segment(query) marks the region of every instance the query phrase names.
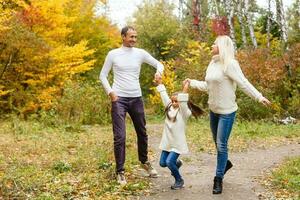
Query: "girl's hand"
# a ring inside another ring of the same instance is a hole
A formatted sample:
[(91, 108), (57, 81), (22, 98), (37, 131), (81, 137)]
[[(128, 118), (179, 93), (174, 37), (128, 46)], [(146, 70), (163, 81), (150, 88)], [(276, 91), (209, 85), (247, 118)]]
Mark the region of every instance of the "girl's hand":
[(261, 103), (266, 106), (270, 105), (272, 103), (267, 99), (268, 98), (262, 97), (260, 101), (260, 103)]
[(190, 84), (191, 80), (188, 78), (187, 78), (183, 81), (183, 85), (187, 84), (188, 82), (188, 86)]
[(187, 80), (187, 78), (184, 82), (183, 80), (183, 90), (182, 88), (183, 93), (187, 93), (188, 92), (189, 84), (190, 86), (190, 81)]

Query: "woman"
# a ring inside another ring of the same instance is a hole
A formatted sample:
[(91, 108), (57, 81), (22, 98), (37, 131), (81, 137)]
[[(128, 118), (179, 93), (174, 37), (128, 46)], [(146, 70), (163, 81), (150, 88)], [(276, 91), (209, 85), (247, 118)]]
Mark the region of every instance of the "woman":
[(224, 35), (222, 36), (218, 36), (215, 42), (212, 46), (212, 51), (213, 57), (206, 71), (205, 81), (200, 81), (187, 79), (183, 82), (189, 82), (190, 87), (198, 89), (202, 91), (207, 91), (209, 96), (208, 102), (210, 111), (210, 125), (212, 134), (217, 150), (217, 164), (215, 178), (214, 176), (213, 194), (218, 194), (222, 193), (222, 181), (225, 174), (232, 166), (231, 162), (228, 159), (228, 151), (227, 144), (238, 107), (236, 101), (236, 97), (235, 93), (237, 85), (249, 96), (265, 105), (270, 104), (270, 101), (263, 96), (244, 76), (238, 62), (234, 56), (234, 46), (230, 37)]

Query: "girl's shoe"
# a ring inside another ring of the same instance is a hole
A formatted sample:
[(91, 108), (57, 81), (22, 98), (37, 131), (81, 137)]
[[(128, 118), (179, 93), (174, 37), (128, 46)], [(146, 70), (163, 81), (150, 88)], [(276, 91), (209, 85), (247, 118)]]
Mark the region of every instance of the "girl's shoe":
[(171, 189), (174, 190), (182, 189), (184, 186), (184, 180), (182, 179), (179, 181), (175, 181), (174, 185), (171, 186)]

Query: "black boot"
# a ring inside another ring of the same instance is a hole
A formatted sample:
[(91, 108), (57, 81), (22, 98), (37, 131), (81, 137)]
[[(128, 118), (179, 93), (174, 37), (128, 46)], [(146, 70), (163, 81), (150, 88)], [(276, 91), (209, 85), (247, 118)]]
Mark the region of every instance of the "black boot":
[(214, 194), (221, 194), (222, 192), (222, 178), (218, 177), (214, 177), (213, 193)]
[(224, 172), (224, 176), (225, 175), (227, 171), (233, 167), (233, 165), (230, 160), (227, 160), (226, 167)]

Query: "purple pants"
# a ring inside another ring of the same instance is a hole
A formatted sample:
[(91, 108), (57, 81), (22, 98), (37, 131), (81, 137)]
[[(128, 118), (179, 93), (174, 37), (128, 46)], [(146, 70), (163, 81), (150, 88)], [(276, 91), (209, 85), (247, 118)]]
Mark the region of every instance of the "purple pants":
[(114, 152), (116, 164), (116, 171), (119, 172), (124, 171), (125, 156), (126, 152), (125, 153), (126, 130), (125, 123), (126, 113), (129, 114), (133, 122), (137, 136), (138, 152), (139, 162), (145, 163), (148, 159), (147, 155), (148, 153), (148, 136), (146, 132), (146, 123), (144, 111), (144, 107), (142, 97), (119, 97), (117, 101), (112, 103), (112, 109), (111, 111), (113, 127), (114, 143)]

